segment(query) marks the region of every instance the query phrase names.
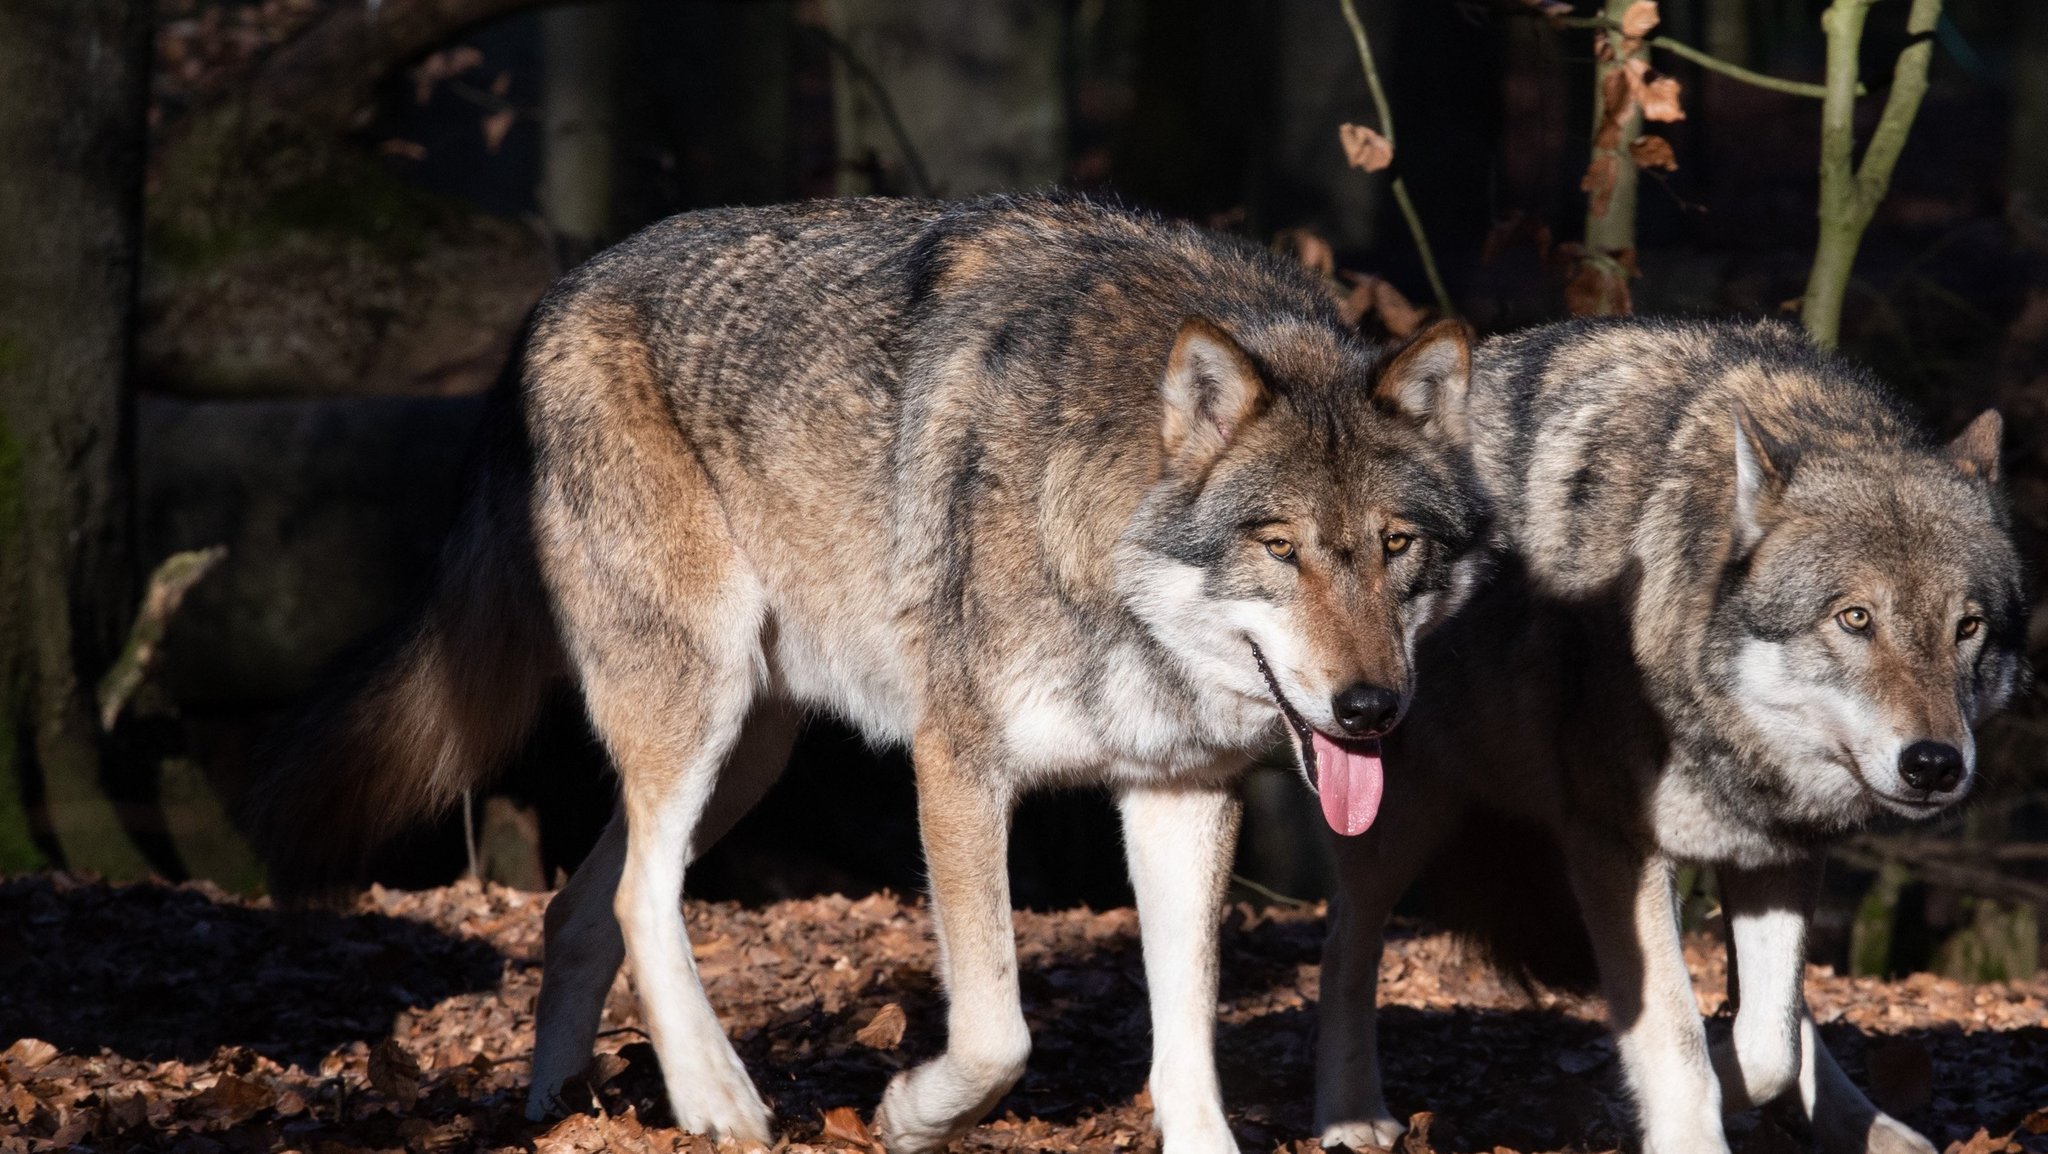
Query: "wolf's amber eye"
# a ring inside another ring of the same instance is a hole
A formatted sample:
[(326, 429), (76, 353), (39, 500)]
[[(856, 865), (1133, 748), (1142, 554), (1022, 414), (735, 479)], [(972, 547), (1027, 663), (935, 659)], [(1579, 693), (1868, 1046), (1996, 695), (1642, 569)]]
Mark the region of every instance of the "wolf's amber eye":
[(1264, 542), (1266, 550), (1276, 559), (1284, 561), (1291, 561), (1295, 558), (1296, 546), (1292, 541), (1284, 538), (1273, 538)]
[(1980, 617), (1970, 616), (1962, 618), (1958, 624), (1956, 634), (1958, 641), (1964, 641), (1975, 637), (1981, 630), (1984, 620)]
[(1870, 627), (1872, 619), (1870, 612), (1862, 607), (1850, 607), (1838, 613), (1835, 618), (1842, 628), (1854, 633), (1865, 633)]
[(1406, 552), (1412, 544), (1414, 539), (1411, 534), (1401, 533), (1388, 533), (1383, 538), (1383, 546), (1387, 556), (1397, 556)]

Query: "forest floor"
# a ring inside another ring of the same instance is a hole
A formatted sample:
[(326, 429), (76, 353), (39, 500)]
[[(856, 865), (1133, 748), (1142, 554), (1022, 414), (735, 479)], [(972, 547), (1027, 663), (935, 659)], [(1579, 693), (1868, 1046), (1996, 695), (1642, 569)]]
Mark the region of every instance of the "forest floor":
[[(373, 890), (343, 914), (282, 914), (202, 885), (113, 887), (49, 874), (0, 881), (0, 1151), (63, 1149), (342, 1153), (363, 1150), (710, 1151), (671, 1127), (627, 983), (614, 987), (584, 1113), (533, 1125), (522, 1118), (545, 896), (471, 884), (415, 893)], [(870, 1149), (862, 1123), (891, 1073), (932, 1053), (944, 1029), (927, 914), (922, 905), (882, 895), (785, 902), (764, 908), (690, 902), (688, 920), (709, 992), (778, 1118), (787, 1151)], [(1397, 933), (1385, 958), (1383, 1036), (1390, 1100), (1398, 1111), (1429, 1111), (1405, 1151), (1599, 1151), (1622, 1144), (1627, 1116), (1595, 1000), (1527, 995), (1491, 976), (1442, 935)], [(1888, 1107), (1952, 1152), (2048, 1151), (2048, 980), (1973, 986), (1922, 976), (1889, 983), (1813, 970), (1808, 989), (1824, 1034), (1847, 1069)], [(1149, 1033), (1132, 911), (1017, 915), (1025, 1009), (1036, 1043), (1027, 1077), (958, 1150), (1155, 1151), (1144, 1092)], [(1319, 912), (1238, 909), (1227, 918), (1218, 1053), (1233, 1124), (1246, 1150), (1309, 1154), (1312, 1031), (1322, 919)], [(1775, 1117), (1736, 1120), (1737, 1150), (1767, 1154), (1806, 1149)], [(1690, 951), (1704, 1013), (1720, 1008), (1719, 952), (1702, 939)]]

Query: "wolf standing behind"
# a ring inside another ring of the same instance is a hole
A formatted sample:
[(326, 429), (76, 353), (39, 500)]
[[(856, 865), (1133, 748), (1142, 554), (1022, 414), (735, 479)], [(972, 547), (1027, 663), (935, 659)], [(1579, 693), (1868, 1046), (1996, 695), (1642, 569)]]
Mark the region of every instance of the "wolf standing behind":
[(1004, 852), (1012, 806), (1024, 789), (1096, 781), (1117, 791), (1138, 904), (1155, 1033), (1150, 1093), (1170, 1152), (1235, 1150), (1217, 1090), (1212, 1050), (1218, 922), (1237, 821), (1231, 782), (1288, 717), (1314, 728), (1324, 787), (1377, 797), (1379, 763), (1344, 742), (1379, 735), (1406, 707), (1415, 639), (1470, 587), (1482, 509), (1458, 435), (1469, 354), (1462, 328), (1438, 327), (1389, 358), (1343, 327), (1323, 289), (1295, 266), (1195, 230), (1074, 200), (1027, 198), (953, 204), (859, 201), (689, 214), (652, 227), (572, 273), (539, 305), (525, 346), (516, 420), (502, 426), (429, 610), (401, 649), (334, 707), (268, 789), (264, 827), (280, 880), (306, 882), (351, 866), (364, 843), (451, 803), (522, 738), (551, 676), (573, 678), (620, 777), (624, 831), (549, 908), (548, 972), (532, 1101), (543, 1108), (588, 1056), (606, 986), (628, 954), (673, 1108), (688, 1130), (767, 1143), (769, 1114), (720, 1027), (697, 976), (678, 906), (685, 866), (778, 774), (802, 709), (831, 709), (875, 740), (911, 744), (948, 1016), (947, 1050), (888, 1084), (877, 1127), (896, 1154), (935, 1150), (973, 1124), (1021, 1075), (1030, 1044), (1020, 1004)]
[[(1802, 998), (1804, 941), (1827, 843), (1887, 814), (1924, 819), (1963, 797), (1975, 778), (1974, 726), (2024, 678), (2021, 573), (1997, 479), (2000, 419), (1988, 411), (1945, 448), (1931, 445), (1872, 380), (1784, 325), (1619, 321), (1557, 325), (1487, 342), (1477, 354), (1470, 407), (1476, 467), (1494, 495), (1508, 571), (1423, 649), (1427, 695), (1387, 748), (1388, 807), (1367, 836), (1338, 840), (1339, 874), (1322, 986), (1317, 1115), (1326, 1145), (1389, 1146), (1401, 1130), (1382, 1100), (1373, 1013), (1382, 928), (1395, 902), (1440, 846), (1451, 860), (1476, 848), (1456, 831), (1470, 820), (1532, 824), (1559, 844), (1573, 902), (1585, 923), (1648, 1154), (1726, 1154), (1721, 1115), (1794, 1093), (1830, 1154), (1932, 1152), (1928, 1142), (1870, 1104), (1822, 1046)], [(1729, 929), (1733, 1037), (1708, 1044), (1682, 955), (1671, 873), (1680, 862), (1715, 866)], [(1517, 858), (1511, 875), (1447, 895), (1504, 903), (1472, 919), (1512, 956), (1517, 918), (1524, 948), (1571, 936), (1570, 912), (1532, 916), (1540, 863)]]

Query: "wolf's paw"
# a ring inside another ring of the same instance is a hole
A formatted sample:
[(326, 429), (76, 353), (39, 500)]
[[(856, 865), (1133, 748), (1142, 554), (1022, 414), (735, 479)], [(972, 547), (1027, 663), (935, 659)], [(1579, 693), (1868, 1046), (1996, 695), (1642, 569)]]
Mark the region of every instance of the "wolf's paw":
[(874, 1130), (890, 1154), (923, 1154), (940, 1150), (967, 1132), (1022, 1075), (1024, 1059), (1021, 1054), (1013, 1060), (964, 1060), (947, 1053), (913, 1069), (898, 1073), (887, 1086), (874, 1120)]
[(714, 1052), (691, 1055), (696, 1060), (678, 1063), (673, 1069), (664, 1063), (665, 1082), (676, 1123), (684, 1130), (722, 1143), (733, 1142), (745, 1147), (769, 1147), (773, 1143), (770, 1114), (737, 1057), (721, 1036)]
[(1937, 1148), (1922, 1136), (1889, 1115), (1880, 1114), (1873, 1120), (1867, 1135), (1866, 1154), (1937, 1154)]
[(1239, 1154), (1240, 1148), (1222, 1113), (1219, 1109), (1213, 1116), (1190, 1122), (1183, 1122), (1163, 1132), (1162, 1154)]
[(1347, 1148), (1353, 1150), (1392, 1149), (1406, 1129), (1405, 1125), (1390, 1117), (1382, 1117), (1374, 1119), (1333, 1123), (1326, 1127), (1321, 1137), (1321, 1145), (1325, 1148)]

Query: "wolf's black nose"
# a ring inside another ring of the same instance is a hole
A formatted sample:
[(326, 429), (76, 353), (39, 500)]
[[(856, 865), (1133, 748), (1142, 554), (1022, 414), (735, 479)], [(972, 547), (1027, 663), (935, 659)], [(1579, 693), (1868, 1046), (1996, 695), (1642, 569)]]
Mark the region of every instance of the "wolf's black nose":
[(1964, 767), (1962, 754), (1957, 748), (1946, 743), (1933, 741), (1918, 741), (1906, 747), (1900, 755), (1900, 773), (1910, 787), (1917, 790), (1945, 792), (1954, 789), (1961, 780)]
[(1400, 697), (1394, 691), (1364, 683), (1356, 683), (1333, 697), (1333, 707), (1337, 721), (1347, 735), (1354, 737), (1377, 737), (1391, 729), (1399, 715)]

